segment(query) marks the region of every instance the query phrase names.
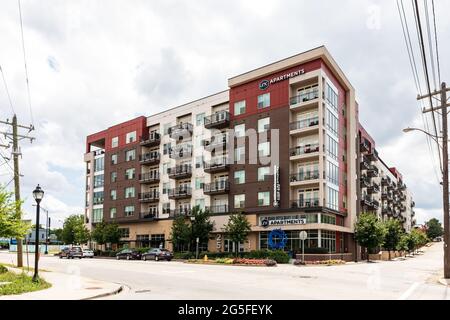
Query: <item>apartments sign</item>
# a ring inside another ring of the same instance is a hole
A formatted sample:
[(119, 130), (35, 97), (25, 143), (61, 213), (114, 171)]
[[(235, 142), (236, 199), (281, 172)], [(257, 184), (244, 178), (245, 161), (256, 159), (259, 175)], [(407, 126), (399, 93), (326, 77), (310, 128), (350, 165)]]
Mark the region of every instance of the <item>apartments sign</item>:
[(273, 78), (269, 80), (264, 80), (259, 83), (259, 88), (262, 90), (268, 89), (269, 85), (282, 81), (301, 75), (305, 73), (304, 69), (300, 69), (300, 70), (295, 71), (276, 77)]
[(285, 215), (281, 216), (269, 216), (261, 217), (260, 220), (260, 225), (264, 227), (283, 225), (289, 225), (306, 224), (306, 218), (302, 218), (298, 215)]

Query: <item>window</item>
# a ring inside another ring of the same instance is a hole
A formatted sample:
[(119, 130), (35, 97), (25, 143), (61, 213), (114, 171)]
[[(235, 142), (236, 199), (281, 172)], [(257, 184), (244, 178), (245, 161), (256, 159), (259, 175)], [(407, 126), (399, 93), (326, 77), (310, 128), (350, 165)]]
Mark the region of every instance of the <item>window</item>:
[(128, 187), (126, 188), (125, 189), (125, 198), (131, 198), (135, 197), (135, 188), (133, 187)]
[(142, 248), (147, 247), (149, 243), (149, 235), (136, 235), (136, 241), (137, 247)]
[(116, 154), (112, 154), (111, 157), (111, 163), (114, 165), (118, 163), (118, 155)]
[(111, 182), (116, 182), (117, 180), (117, 172), (111, 172)]
[(198, 178), (196, 178), (195, 181), (195, 189), (198, 190), (203, 188), (204, 182), (204, 178), (202, 177)]
[(327, 82), (326, 87), (326, 99), (330, 106), (336, 111), (338, 110), (338, 96), (337, 94), (329, 84)]
[(245, 182), (245, 170), (239, 170), (241, 171), (236, 171), (234, 172), (235, 184), (244, 184)]
[(327, 155), (336, 160), (338, 159), (338, 142), (333, 138), (329, 135), (327, 133), (326, 140)]
[(245, 123), (241, 123), (243, 124), (236, 125), (234, 129), (235, 138), (236, 137), (244, 137), (245, 135)]
[(245, 148), (246, 147), (242, 146), (235, 149), (235, 161), (239, 163), (241, 163), (245, 162)]
[(164, 144), (163, 145), (163, 154), (165, 155), (170, 154), (171, 148), (171, 143), (166, 143)]
[(258, 155), (261, 157), (265, 157), (270, 155), (270, 142), (263, 142), (258, 144)]
[(131, 143), (136, 141), (136, 131), (132, 131), (134, 132), (130, 132), (126, 134), (126, 143)]
[(195, 166), (196, 168), (200, 168), (203, 167), (203, 158), (204, 160), (203, 156), (197, 156), (196, 159)]
[(339, 130), (339, 125), (338, 118), (329, 110), (327, 110), (326, 113), (326, 125), (328, 130), (329, 130), (337, 136), (338, 136)]
[(126, 151), (125, 157), (126, 155), (126, 161), (131, 161), (135, 160), (136, 156), (136, 154), (135, 149), (130, 150)]
[(234, 107), (234, 115), (240, 115), (245, 113), (246, 111), (246, 101), (245, 100), (241, 101), (235, 102)]
[(197, 126), (201, 126), (205, 123), (204, 122), (205, 113), (199, 113), (201, 114), (197, 114), (196, 117), (196, 124)]
[(114, 189), (110, 191), (110, 194), (111, 200), (116, 200), (117, 198), (117, 191)]
[(205, 206), (205, 199), (201, 198), (202, 199), (196, 199), (195, 202), (195, 206), (200, 206), (198, 207), (202, 210), (204, 210)]
[(119, 228), (119, 232), (121, 236), (121, 238), (129, 238), (129, 228)]
[(270, 93), (264, 93), (266, 94), (259, 95), (258, 98), (258, 109), (260, 109), (265, 108), (270, 106)]
[(170, 214), (170, 203), (164, 203), (162, 206), (163, 214)]
[(118, 137), (113, 137), (111, 140), (111, 147), (113, 148), (118, 147)]
[(270, 203), (270, 192), (268, 191), (264, 191), (266, 192), (258, 192), (258, 206), (268, 206)]
[(94, 188), (101, 187), (104, 185), (104, 175), (102, 174), (100, 175), (98, 175), (94, 176)]
[(94, 172), (96, 172), (103, 171), (104, 169), (104, 157), (102, 157), (94, 159)]
[(111, 219), (115, 219), (116, 217), (117, 211), (115, 207), (114, 208), (110, 208), (110, 217)]
[(133, 205), (129, 206), (125, 206), (124, 212), (126, 217), (133, 216), (134, 214), (135, 209)]
[(98, 192), (94, 192), (93, 195), (93, 204), (95, 205), (99, 204), (103, 204), (104, 200), (104, 192), (102, 191)]
[(322, 212), (321, 217), (321, 223), (330, 224), (336, 225), (336, 216), (335, 216), (324, 214)]
[(244, 208), (245, 206), (245, 194), (236, 194), (238, 195), (234, 195), (234, 207), (237, 208)]
[(97, 208), (99, 209), (93, 209), (93, 223), (99, 223), (103, 221), (103, 209), (101, 208)]
[(328, 252), (332, 253), (336, 252), (336, 232), (334, 231), (321, 230), (321, 247), (324, 248), (328, 249)]
[(338, 204), (338, 191), (330, 187), (327, 187), (327, 201), (326, 206), (331, 209), (336, 210), (338, 210), (339, 209)]
[(339, 184), (339, 171), (338, 167), (329, 161), (327, 161), (327, 172), (326, 170), (327, 179), (329, 182), (334, 184), (338, 186)]
[(163, 194), (167, 194), (169, 189), (170, 189), (170, 183), (166, 182), (168, 183), (163, 183)]
[(171, 123), (167, 123), (163, 125), (163, 134), (166, 135), (167, 135), (170, 127), (171, 127)]
[(135, 178), (135, 168), (130, 168), (125, 171), (125, 176), (126, 180), (131, 180)]
[(270, 117), (266, 117), (258, 120), (258, 133), (261, 133), (269, 130), (270, 128)]
[(266, 166), (268, 167), (259, 167), (258, 170), (258, 181), (265, 181), (270, 174), (270, 167)]
[(150, 247), (155, 248), (164, 248), (165, 242), (165, 235), (163, 234), (152, 234), (151, 237), (150, 243)]

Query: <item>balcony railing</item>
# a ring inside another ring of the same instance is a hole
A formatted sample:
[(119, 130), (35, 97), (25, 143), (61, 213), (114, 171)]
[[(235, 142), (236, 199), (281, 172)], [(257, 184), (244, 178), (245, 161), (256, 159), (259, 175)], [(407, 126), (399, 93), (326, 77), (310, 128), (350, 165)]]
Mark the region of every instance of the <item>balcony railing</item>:
[(205, 149), (207, 150), (211, 150), (217, 148), (222, 148), (228, 143), (229, 139), (229, 138), (228, 134), (219, 134), (221, 135), (216, 135), (208, 139), (203, 140), (202, 143)]
[(290, 123), (290, 130), (296, 130), (305, 128), (315, 126), (319, 124), (319, 118), (317, 117), (313, 117), (311, 118), (305, 119), (293, 122)]
[(228, 213), (229, 211), (228, 205), (212, 205), (214, 206), (209, 206), (204, 209), (206, 209), (211, 213), (215, 214), (220, 213)]
[(187, 198), (192, 196), (192, 192), (191, 187), (186, 187), (182, 186), (184, 187), (179, 187), (171, 189), (168, 190), (168, 194), (169, 198), (176, 199)]
[(228, 158), (227, 156), (224, 156), (220, 157), (216, 157), (204, 162), (204, 171), (208, 173), (224, 171), (228, 170), (229, 167)]
[(204, 126), (209, 129), (212, 128), (221, 128), (226, 127), (229, 125), (230, 119), (230, 114), (228, 111), (222, 110), (224, 111), (219, 111), (211, 115), (204, 118)]
[(310, 92), (300, 94), (296, 96), (291, 97), (290, 100), (290, 105), (294, 105), (296, 104), (305, 102), (313, 100), (319, 98), (319, 91), (320, 90), (316, 89)]
[(368, 152), (370, 149), (369, 143), (367, 143), (364, 139), (364, 141), (360, 143), (360, 151), (364, 152)]
[(229, 189), (229, 184), (228, 180), (223, 180), (225, 181), (218, 181), (207, 184), (204, 184), (203, 187), (204, 194), (219, 194), (228, 193)]
[(177, 139), (180, 137), (188, 137), (192, 136), (193, 129), (193, 125), (190, 123), (181, 123), (177, 125), (172, 127), (168, 128), (168, 133), (171, 138)]
[(362, 174), (364, 175), (361, 175), (360, 179), (361, 187), (364, 188), (364, 187), (366, 188), (370, 187), (370, 179), (366, 174)]
[(177, 179), (187, 178), (192, 176), (192, 165), (190, 164), (186, 164), (182, 165), (178, 165), (174, 167), (168, 168), (168, 171), (167, 171), (170, 178)]
[(290, 156), (297, 156), (307, 154), (314, 153), (319, 151), (319, 144), (317, 143), (313, 144), (309, 144), (302, 146), (298, 146), (290, 149)]
[(295, 201), (291, 203), (291, 207), (294, 208), (306, 208), (315, 207), (319, 207), (319, 198), (309, 198), (311, 199), (307, 199)]
[(160, 153), (157, 151), (154, 151), (140, 155), (139, 159), (141, 164), (147, 164), (151, 165), (158, 164), (160, 161)]
[(153, 220), (158, 219), (159, 215), (158, 216), (158, 211), (157, 209), (149, 212), (141, 212), (140, 215), (140, 219), (147, 220)]
[(187, 207), (180, 207), (171, 211), (171, 212), (170, 216), (174, 217), (183, 216), (189, 216), (192, 214), (192, 210), (190, 206), (185, 206)]
[(388, 178), (382, 178), (381, 181), (381, 185), (384, 186), (389, 186), (391, 182), (392, 181)]
[(142, 202), (158, 202), (159, 200), (160, 194), (159, 196), (159, 191), (150, 191), (152, 192), (140, 193), (139, 194), (139, 200)]
[(361, 199), (361, 203), (364, 205), (370, 206), (371, 204), (371, 200), (372, 200), (370, 196), (368, 195), (362, 195)]
[(291, 174), (290, 178), (290, 182), (299, 182), (303, 181), (314, 180), (319, 179), (320, 175), (318, 170), (312, 170), (314, 171), (309, 171), (293, 174)]
[(157, 171), (153, 171), (145, 173), (139, 175), (139, 181), (142, 183), (148, 183), (159, 182), (160, 178), (160, 173)]
[(368, 192), (371, 193), (378, 193), (380, 190), (380, 188), (378, 184), (374, 182), (372, 182), (372, 183), (368, 189)]
[(178, 159), (191, 157), (192, 155), (193, 150), (192, 148), (192, 144), (186, 144), (181, 144), (174, 147), (170, 150), (170, 152), (169, 157), (173, 159)]
[(378, 176), (379, 171), (377, 167), (373, 165), (370, 165), (368, 169), (367, 174), (370, 177), (374, 177)]
[(141, 146), (145, 146), (150, 147), (156, 146), (160, 144), (161, 136), (159, 133), (151, 133), (147, 139), (141, 139), (140, 144)]

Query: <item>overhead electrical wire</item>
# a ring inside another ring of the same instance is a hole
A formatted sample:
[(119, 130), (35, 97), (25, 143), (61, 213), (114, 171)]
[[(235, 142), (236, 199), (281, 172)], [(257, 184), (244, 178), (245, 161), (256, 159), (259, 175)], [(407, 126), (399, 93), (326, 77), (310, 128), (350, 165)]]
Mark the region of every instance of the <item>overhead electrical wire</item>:
[(434, 0), (432, 0), (432, 11), (433, 17), (434, 31), (434, 35), (436, 51), (437, 68), (438, 74), (438, 78), (439, 84), (441, 83), (440, 64), (439, 55), (438, 44), (437, 35), (436, 20), (435, 9)]
[(10, 95), (9, 91), (5, 77), (3, 69), (0, 64), (0, 71), (2, 75), (3, 82), (8, 99), (9, 103), (11, 109), (13, 114), (15, 114), (15, 112)]

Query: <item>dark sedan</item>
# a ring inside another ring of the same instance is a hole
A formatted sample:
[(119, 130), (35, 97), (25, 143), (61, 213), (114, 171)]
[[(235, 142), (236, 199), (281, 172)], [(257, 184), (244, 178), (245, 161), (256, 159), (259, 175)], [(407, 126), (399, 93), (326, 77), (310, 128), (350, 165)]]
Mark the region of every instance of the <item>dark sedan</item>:
[(122, 250), (116, 254), (116, 258), (117, 260), (121, 259), (132, 260), (138, 260), (141, 258), (141, 254), (137, 251), (129, 249), (124, 249)]
[(142, 255), (142, 260), (156, 260), (154, 261), (164, 260), (171, 261), (173, 257), (173, 253), (166, 249), (162, 249), (156, 248), (155, 249), (151, 249), (143, 254)]

